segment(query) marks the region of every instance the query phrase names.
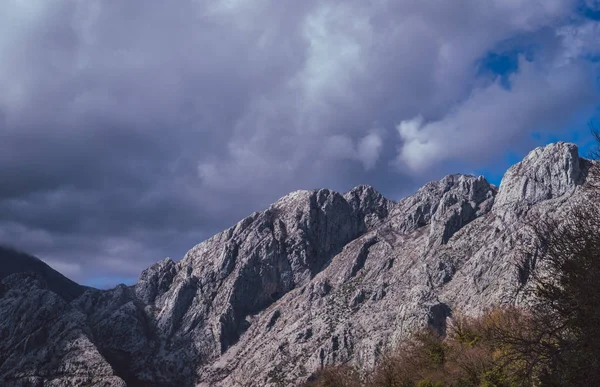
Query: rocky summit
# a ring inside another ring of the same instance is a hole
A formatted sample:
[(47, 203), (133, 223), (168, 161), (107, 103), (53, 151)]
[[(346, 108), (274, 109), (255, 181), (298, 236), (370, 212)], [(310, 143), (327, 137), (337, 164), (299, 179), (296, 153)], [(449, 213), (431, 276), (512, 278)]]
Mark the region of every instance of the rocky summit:
[(19, 268), (3, 271), (0, 293), (0, 386), (292, 386), (300, 384), (323, 365), (345, 363), (373, 366), (383, 353), (416, 330), (428, 325), (444, 334), (448, 318), (457, 313), (474, 315), (493, 305), (523, 303), (522, 290), (535, 266), (534, 258), (522, 256), (516, 246), (531, 237), (527, 226), (539, 216), (557, 217), (571, 205), (585, 199), (591, 161), (580, 158), (575, 144), (557, 143), (535, 149), (525, 159), (508, 170), (499, 188), (480, 177), (453, 174), (425, 185), (414, 194), (397, 202), (387, 199), (370, 186), (359, 186), (344, 194), (324, 189), (292, 192), (261, 212), (254, 213), (230, 228), (193, 247), (178, 263), (166, 258), (143, 271), (136, 285), (103, 290), (80, 287), (38, 266), (0, 261)]

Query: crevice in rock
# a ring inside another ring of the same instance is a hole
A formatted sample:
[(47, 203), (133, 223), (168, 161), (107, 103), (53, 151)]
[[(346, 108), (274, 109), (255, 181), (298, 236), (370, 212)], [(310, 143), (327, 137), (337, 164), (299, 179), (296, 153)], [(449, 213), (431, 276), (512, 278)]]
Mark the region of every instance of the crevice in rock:
[(271, 316), (271, 317), (266, 327), (267, 330), (269, 330), (275, 325), (277, 321), (280, 317), (281, 316), (281, 312), (278, 310), (276, 310)]
[(522, 287), (526, 285), (534, 271), (536, 266), (538, 255), (537, 251), (533, 254), (527, 254), (517, 265), (517, 276), (519, 284)]
[(182, 285), (182, 287), (177, 291), (176, 298), (172, 312), (172, 325), (171, 334), (175, 333), (180, 326), (182, 322), (183, 318), (188, 311), (196, 295), (198, 282), (197, 278), (192, 277), (189, 281)]
[(452, 312), (451, 308), (447, 304), (443, 303), (439, 303), (430, 307), (428, 318), (428, 326), (435, 330), (440, 336), (445, 336), (447, 327), (447, 318), (452, 316)]
[(356, 275), (364, 266), (369, 253), (369, 248), (378, 242), (378, 237), (373, 237), (368, 240), (362, 245), (360, 250), (356, 258), (351, 270), (350, 276), (349, 278), (355, 277)]

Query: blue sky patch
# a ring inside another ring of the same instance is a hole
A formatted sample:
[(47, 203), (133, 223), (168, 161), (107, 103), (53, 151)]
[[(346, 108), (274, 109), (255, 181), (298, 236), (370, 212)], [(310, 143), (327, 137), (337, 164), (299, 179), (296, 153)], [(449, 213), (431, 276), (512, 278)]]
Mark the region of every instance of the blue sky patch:
[(578, 7), (577, 8), (579, 14), (588, 19), (595, 20), (600, 20), (600, 3), (598, 3), (598, 6), (594, 8), (595, 7), (591, 7), (584, 1), (580, 1), (580, 3)]
[(510, 80), (510, 75), (518, 71), (519, 67), (519, 58), (523, 57), (528, 61), (534, 61), (534, 56), (535, 46), (520, 47), (506, 51), (490, 51), (476, 63), (477, 71), (477, 76), (487, 76), (495, 79), (500, 78), (500, 84), (509, 91), (511, 89)]
[(83, 285), (89, 286), (100, 289), (107, 289), (112, 288), (119, 284), (132, 285), (137, 282), (137, 277), (131, 277), (109, 276), (100, 276), (98, 277), (94, 277), (86, 281), (83, 281)]

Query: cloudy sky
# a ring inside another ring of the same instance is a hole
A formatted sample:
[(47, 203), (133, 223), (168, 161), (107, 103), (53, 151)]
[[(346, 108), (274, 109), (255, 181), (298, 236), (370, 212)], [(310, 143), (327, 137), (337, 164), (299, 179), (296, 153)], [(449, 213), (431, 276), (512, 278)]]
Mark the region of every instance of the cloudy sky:
[(427, 182), (453, 172), (484, 174), (497, 184), (506, 168), (536, 146), (558, 140), (574, 141), (584, 149), (589, 145), (588, 123), (599, 118), (600, 0), (184, 0), (173, 2), (158, 0), (0, 0), (0, 241), (35, 254), (76, 281), (101, 287), (134, 281), (144, 267), (167, 256), (178, 259), (192, 246), (291, 191), (323, 187), (345, 191), (360, 183), (372, 184), (388, 197), (397, 200)]

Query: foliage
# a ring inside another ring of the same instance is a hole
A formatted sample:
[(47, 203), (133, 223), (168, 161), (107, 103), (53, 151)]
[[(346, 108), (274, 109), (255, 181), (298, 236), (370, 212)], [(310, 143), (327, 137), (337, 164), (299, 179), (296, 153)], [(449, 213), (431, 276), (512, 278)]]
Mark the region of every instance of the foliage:
[[(479, 318), (456, 317), (447, 337), (442, 337), (433, 331), (426, 329), (414, 335), (412, 339), (402, 343), (396, 350), (385, 355), (377, 367), (369, 372), (364, 372), (362, 384), (358, 383), (359, 377), (354, 373), (355, 382), (363, 386), (376, 387), (517, 387), (525, 384), (519, 384), (519, 372), (513, 368), (514, 364), (503, 364), (503, 354), (509, 352), (509, 348), (496, 341), (496, 330), (515, 330), (525, 326), (525, 317), (515, 308), (492, 309)], [(317, 378), (327, 384), (308, 384), (312, 386), (320, 386), (341, 387), (347, 385), (335, 383), (346, 383), (342, 378), (326, 376), (336, 374), (336, 367), (322, 369)]]
[(358, 372), (355, 368), (345, 365), (340, 365), (336, 366), (331, 366), (323, 368), (310, 378), (305, 387), (358, 387), (362, 386), (360, 374)]
[(565, 214), (560, 222), (540, 219), (533, 228), (538, 242), (531, 249), (531, 253), (538, 256), (538, 268), (534, 274), (532, 291), (535, 302), (531, 309), (533, 319), (528, 337), (518, 337), (507, 332), (498, 336), (499, 339), (510, 342), (521, 361), (529, 363), (528, 371), (531, 379), (538, 379), (542, 386), (581, 386), (600, 385), (600, 293), (596, 290), (600, 276), (600, 201), (593, 200), (578, 205)]
[(417, 383), (417, 387), (443, 387), (443, 383), (440, 381), (435, 381), (435, 382), (428, 379), (420, 381)]

